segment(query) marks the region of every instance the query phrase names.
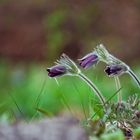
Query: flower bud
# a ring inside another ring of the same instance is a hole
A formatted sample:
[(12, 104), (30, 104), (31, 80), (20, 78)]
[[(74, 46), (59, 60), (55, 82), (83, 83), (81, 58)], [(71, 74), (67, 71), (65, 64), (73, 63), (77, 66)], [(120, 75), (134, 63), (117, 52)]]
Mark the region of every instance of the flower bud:
[(94, 52), (87, 54), (87, 55), (80, 59), (79, 60), (79, 65), (84, 68), (86, 69), (98, 63), (99, 59), (98, 60), (98, 55), (95, 53)]
[(53, 66), (47, 69), (48, 73), (48, 76), (53, 77), (61, 76), (65, 74), (66, 74), (67, 70), (63, 65), (56, 65), (54, 66)]
[(110, 65), (106, 67), (105, 71), (108, 75), (108, 76), (112, 77), (110, 76), (118, 76), (124, 74), (126, 71), (127, 73), (127, 67), (123, 65), (119, 64), (112, 64), (114, 65)]

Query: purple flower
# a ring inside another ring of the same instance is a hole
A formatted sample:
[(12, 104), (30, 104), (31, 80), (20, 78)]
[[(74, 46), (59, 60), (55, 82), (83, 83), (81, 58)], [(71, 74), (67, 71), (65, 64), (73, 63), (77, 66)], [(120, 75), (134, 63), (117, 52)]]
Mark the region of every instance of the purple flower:
[(114, 65), (107, 66), (105, 70), (105, 71), (108, 75), (109, 76), (118, 76), (123, 74), (123, 73), (127, 72), (127, 68), (123, 65), (119, 64), (112, 64)]
[(90, 67), (94, 65), (95, 63), (96, 65), (99, 60), (98, 55), (95, 53), (93, 52), (88, 54), (87, 55), (80, 59), (79, 58), (79, 63), (81, 67), (85, 68), (85, 69)]
[(66, 67), (65, 67), (62, 65), (58, 65), (60, 64), (53, 66), (47, 69), (48, 73), (48, 76), (53, 77), (61, 76), (62, 75), (66, 74), (67, 70)]

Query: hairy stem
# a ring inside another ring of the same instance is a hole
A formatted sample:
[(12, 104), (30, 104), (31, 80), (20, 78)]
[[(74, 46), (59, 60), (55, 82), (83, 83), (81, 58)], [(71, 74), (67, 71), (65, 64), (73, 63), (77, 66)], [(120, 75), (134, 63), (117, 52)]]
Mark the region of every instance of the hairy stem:
[(100, 100), (100, 101), (104, 106), (105, 104), (105, 100), (100, 91), (99, 90), (91, 80), (83, 74), (81, 73), (78, 74), (78, 75), (82, 80), (86, 82), (95, 93)]
[(134, 80), (137, 84), (140, 89), (140, 80), (139, 79), (131, 69), (130, 70), (129, 68), (128, 73)]
[[(117, 91), (122, 88), (121, 87), (120, 81), (118, 76), (113, 77), (115, 78), (116, 87)], [(118, 102), (121, 103), (122, 99), (121, 89), (118, 93)]]

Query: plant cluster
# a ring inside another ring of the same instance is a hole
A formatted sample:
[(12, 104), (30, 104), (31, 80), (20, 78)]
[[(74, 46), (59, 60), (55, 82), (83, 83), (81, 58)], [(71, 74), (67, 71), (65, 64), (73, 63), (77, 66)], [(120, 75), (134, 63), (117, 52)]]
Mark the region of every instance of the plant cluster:
[[(129, 74), (134, 80), (140, 89), (140, 81), (136, 75), (134, 73), (129, 66), (119, 59), (115, 57), (110, 53), (106, 49), (103, 44), (100, 44), (91, 52), (86, 55), (83, 58), (79, 59), (78, 58), (79, 66), (65, 54), (61, 55), (60, 59), (55, 62), (55, 65), (47, 69), (48, 73), (48, 77), (49, 76), (54, 78), (66, 75), (72, 76), (76, 76), (78, 77), (87, 83), (87, 84), (93, 91), (99, 99), (100, 101), (100, 105), (99, 110), (95, 110), (95, 114), (94, 114), (87, 119), (85, 125), (89, 130), (91, 132), (99, 136), (103, 134), (101, 133), (108, 133), (113, 132), (119, 129), (121, 129), (126, 137), (133, 137), (133, 129), (139, 128), (140, 124), (140, 100), (138, 96), (139, 95), (133, 95), (129, 97), (127, 101), (123, 101), (122, 99), (121, 86), (120, 82), (119, 77), (125, 73)], [(105, 67), (104, 72), (110, 77), (114, 77), (116, 85), (117, 91), (113, 96), (108, 99), (106, 99), (96, 85), (81, 71), (80, 67), (84, 69), (87, 69), (93, 66), (98, 66), (96, 65), (100, 62), (104, 62), (106, 65), (106, 69)], [(116, 94), (118, 97), (118, 99), (117, 103), (115, 103), (111, 100)], [(94, 118), (96, 115), (100, 116), (98, 120)], [(102, 113), (98, 113), (102, 111)]]

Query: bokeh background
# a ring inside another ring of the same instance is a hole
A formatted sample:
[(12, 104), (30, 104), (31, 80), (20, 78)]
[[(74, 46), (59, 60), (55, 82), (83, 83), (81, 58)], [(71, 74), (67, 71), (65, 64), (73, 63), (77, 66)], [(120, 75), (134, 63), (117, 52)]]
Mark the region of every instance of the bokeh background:
[[(140, 27), (140, 0), (110, 0), (106, 1), (92, 0), (24, 0), (1, 0), (0, 3), (0, 106), (1, 120), (3, 121), (7, 120), (28, 119), (42, 118), (44, 116), (59, 115), (68, 112), (79, 116), (88, 115), (89, 98), (92, 98), (96, 103), (96, 97), (94, 97), (89, 88), (82, 82), (76, 78), (72, 77), (63, 77), (58, 79), (58, 84), (54, 79), (50, 79), (47, 75), (46, 68), (54, 64), (53, 63), (63, 52), (67, 54), (74, 60), (81, 57), (92, 50), (99, 44), (103, 43), (111, 53), (130, 65), (137, 75), (140, 77)], [(107, 77), (103, 71), (104, 65), (100, 64), (97, 68), (91, 69), (85, 72), (97, 85), (101, 90), (106, 98), (110, 97), (116, 90), (115, 87), (114, 79)], [(121, 77), (123, 98), (127, 98), (129, 94), (134, 94), (140, 91), (129, 76), (125, 75)]]

